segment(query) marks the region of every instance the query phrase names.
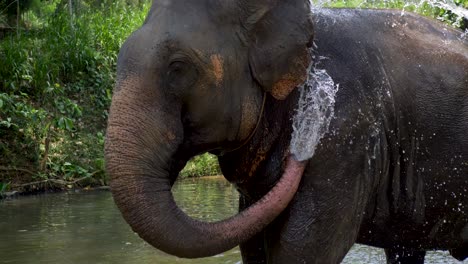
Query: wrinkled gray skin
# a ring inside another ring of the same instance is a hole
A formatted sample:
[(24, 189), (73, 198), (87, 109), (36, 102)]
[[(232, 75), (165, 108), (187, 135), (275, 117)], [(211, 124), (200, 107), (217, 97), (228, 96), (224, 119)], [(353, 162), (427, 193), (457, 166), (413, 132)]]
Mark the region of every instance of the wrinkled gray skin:
[[(115, 201), (126, 220), (139, 235), (157, 248), (182, 257), (201, 257), (219, 253), (240, 243), (244, 263), (339, 263), (355, 242), (385, 248), (389, 263), (423, 263), (425, 251), (436, 249), (450, 250), (454, 258), (463, 259), (468, 256), (468, 51), (467, 41), (458, 39), (461, 33), (428, 19), (398, 11), (364, 10), (314, 10), (312, 26), (307, 2), (297, 0), (283, 1), (166, 1), (155, 1), (144, 25), (127, 40), (120, 53), (118, 63), (118, 80), (111, 107), (106, 145), (106, 162)], [(175, 205), (170, 189), (188, 158), (207, 151), (218, 154), (224, 176), (239, 188), (241, 214), (217, 223), (203, 223), (189, 218)], [(298, 97), (296, 86), (305, 80), (312, 27), (315, 31), (315, 67), (326, 70), (340, 87), (336, 98), (335, 115), (328, 134), (322, 139), (313, 158), (301, 164), (288, 157), (292, 118)], [(263, 93), (266, 102), (262, 112)]]

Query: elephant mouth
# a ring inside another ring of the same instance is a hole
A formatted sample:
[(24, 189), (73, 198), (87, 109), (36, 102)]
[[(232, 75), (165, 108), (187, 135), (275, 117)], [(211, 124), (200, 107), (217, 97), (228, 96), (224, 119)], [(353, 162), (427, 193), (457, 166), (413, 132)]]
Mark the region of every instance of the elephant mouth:
[(211, 153), (217, 156), (222, 156), (228, 153), (230, 153), (238, 150), (242, 148), (248, 144), (254, 136), (256, 132), (257, 132), (259, 128), (264, 114), (266, 101), (267, 97), (267, 93), (265, 92), (264, 91), (262, 101), (259, 113), (257, 120), (253, 129), (245, 139), (239, 144), (237, 144), (227, 148), (222, 148), (218, 147), (210, 149), (205, 152), (207, 152)]

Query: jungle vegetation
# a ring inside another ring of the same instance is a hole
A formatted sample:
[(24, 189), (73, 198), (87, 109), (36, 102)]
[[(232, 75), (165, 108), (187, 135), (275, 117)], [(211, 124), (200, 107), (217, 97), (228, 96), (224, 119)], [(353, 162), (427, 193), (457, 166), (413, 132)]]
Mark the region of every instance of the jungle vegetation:
[[(119, 48), (128, 35), (142, 23), (150, 6), (150, 0), (0, 0), (0, 194), (11, 189), (27, 191), (107, 184), (104, 168), (103, 149), (106, 122), (115, 76), (116, 59)], [(316, 4), (339, 7), (355, 7), (402, 8), (436, 18), (464, 30), (468, 27), (467, 20), (448, 10), (423, 2), (412, 6), (397, 0), (340, 0), (336, 1), (315, 1)], [(183, 177), (220, 174), (216, 156), (202, 155), (194, 158), (181, 173)], [(454, 5), (468, 9), (468, 0), (454, 0)]]

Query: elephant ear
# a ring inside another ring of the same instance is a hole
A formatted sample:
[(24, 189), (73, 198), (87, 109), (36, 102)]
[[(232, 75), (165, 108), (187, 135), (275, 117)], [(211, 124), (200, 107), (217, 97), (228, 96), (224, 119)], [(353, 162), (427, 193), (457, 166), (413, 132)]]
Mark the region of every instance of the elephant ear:
[(247, 32), (249, 49), (249, 60), (250, 66), (253, 76), (263, 89), (270, 93), (274, 97), (279, 100), (285, 99), (294, 88), (306, 81), (307, 71), (311, 59), (307, 48), (311, 46), (313, 35), (313, 26), (310, 14), (311, 13), (309, 1), (299, 0), (263, 0), (256, 1), (248, 0), (243, 3), (244, 7), (244, 14), (243, 25)]

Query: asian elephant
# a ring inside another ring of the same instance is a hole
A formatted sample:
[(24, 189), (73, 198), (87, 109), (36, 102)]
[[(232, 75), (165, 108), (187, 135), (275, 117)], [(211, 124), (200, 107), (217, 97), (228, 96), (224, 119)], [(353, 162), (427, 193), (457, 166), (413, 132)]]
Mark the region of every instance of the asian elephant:
[[(148, 243), (168, 253), (182, 257), (193, 258), (217, 254), (240, 244), (244, 263), (339, 263), (355, 242), (385, 248), (388, 263), (424, 263), (425, 250), (448, 250), (460, 261), (468, 255), (468, 44), (461, 32), (420, 16), (388, 10), (311, 9), (308, 0), (199, 0), (195, 1), (155, 0), (142, 27), (132, 34), (122, 47), (118, 58), (117, 77), (108, 123), (105, 156), (113, 196), (126, 221)], [(170, 190), (180, 171), (191, 157), (205, 152), (217, 154), (223, 174), (240, 191), (240, 214), (219, 222), (207, 223), (192, 219), (177, 208)], [(327, 133), (321, 139), (312, 158), (300, 162), (290, 150), (293, 118), (297, 110), (300, 93), (296, 88), (306, 81), (308, 72), (316, 69), (325, 70), (337, 86), (333, 116)]]

